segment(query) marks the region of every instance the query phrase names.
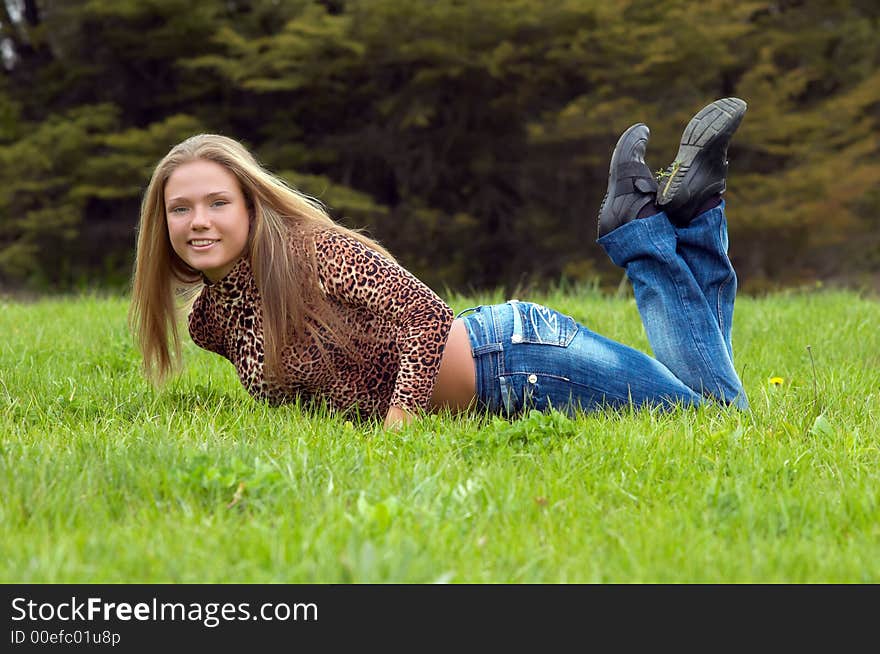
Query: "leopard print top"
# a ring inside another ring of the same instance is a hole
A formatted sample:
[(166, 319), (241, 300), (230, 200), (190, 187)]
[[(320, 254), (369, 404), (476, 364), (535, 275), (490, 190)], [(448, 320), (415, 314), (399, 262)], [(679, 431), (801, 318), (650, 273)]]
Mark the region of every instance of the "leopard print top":
[(362, 355), (361, 362), (354, 361), (339, 347), (327, 346), (331, 367), (322, 359), (314, 342), (295, 350), (291, 346), (282, 352), (280, 381), (267, 383), (263, 374), (263, 346), (261, 298), (247, 257), (242, 257), (221, 281), (206, 282), (189, 315), (189, 332), (196, 345), (223, 356), (233, 364), (244, 387), (253, 396), (277, 404), (299, 400), (306, 405), (325, 399), (334, 410), (355, 411), (363, 418), (382, 418), (392, 405), (413, 412), (428, 410), (437, 372), (454, 316), (451, 308), (428, 287), (402, 267), (348, 235), (325, 229), (315, 233), (316, 270), (321, 289), (347, 328), (354, 347)]

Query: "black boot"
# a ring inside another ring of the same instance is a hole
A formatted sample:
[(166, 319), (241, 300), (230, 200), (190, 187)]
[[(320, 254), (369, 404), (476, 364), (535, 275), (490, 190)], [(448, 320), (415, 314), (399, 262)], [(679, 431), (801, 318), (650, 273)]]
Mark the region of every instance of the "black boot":
[(609, 173), (608, 187), (599, 212), (598, 223), (598, 234), (600, 238), (620, 226), (634, 219), (654, 214), (659, 212), (654, 204), (657, 185), (655, 178), (644, 160), (645, 152), (650, 133), (649, 127), (642, 123), (637, 123), (626, 130), (620, 137), (612, 154)]
[(679, 226), (686, 226), (712, 197), (719, 195), (726, 190), (727, 160), (727, 151), (730, 140), (742, 120), (747, 107), (746, 103), (738, 98), (732, 97), (717, 100), (700, 110), (690, 121), (683, 132), (678, 152), (673, 162), (659, 177), (659, 188), (656, 201), (659, 207), (665, 211), (673, 223)]

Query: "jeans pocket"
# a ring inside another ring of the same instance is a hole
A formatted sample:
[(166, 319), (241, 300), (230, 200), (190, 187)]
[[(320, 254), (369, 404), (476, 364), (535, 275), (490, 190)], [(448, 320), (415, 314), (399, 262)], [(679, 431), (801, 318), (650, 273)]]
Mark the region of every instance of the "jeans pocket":
[(539, 304), (514, 300), (509, 302), (513, 308), (513, 332), (511, 338), (512, 343), (520, 343), (543, 344), (564, 347), (568, 347), (579, 330), (576, 321), (571, 317)]

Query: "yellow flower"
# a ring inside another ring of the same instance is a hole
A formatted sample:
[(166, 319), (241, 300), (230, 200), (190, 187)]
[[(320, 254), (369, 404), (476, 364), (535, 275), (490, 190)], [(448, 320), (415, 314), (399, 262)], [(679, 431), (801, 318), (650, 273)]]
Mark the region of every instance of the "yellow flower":
[(779, 386), (783, 384), (785, 380), (781, 377), (775, 376), (769, 379), (769, 383), (775, 386)]

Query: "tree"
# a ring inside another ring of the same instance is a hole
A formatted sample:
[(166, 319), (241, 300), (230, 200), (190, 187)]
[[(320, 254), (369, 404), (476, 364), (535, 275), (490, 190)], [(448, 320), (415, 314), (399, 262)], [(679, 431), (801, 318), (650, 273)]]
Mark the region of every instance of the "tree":
[(609, 155), (622, 129), (643, 121), (653, 130), (647, 161), (659, 170), (674, 156), (682, 127), (696, 110), (718, 96), (739, 95), (750, 108), (730, 150), (731, 253), (745, 287), (757, 290), (776, 283), (798, 283), (809, 277), (858, 279), (880, 276), (878, 134), (879, 7), (863, 0), (645, 1), (436, 0), (427, 4), (398, 0), (207, 0), (191, 6), (181, 0), (98, 2), (87, 0), (21, 0), (19, 15), (6, 3), (0, 17), (0, 45), (6, 66), (0, 85), (0, 284), (28, 278), (39, 284), (64, 287), (81, 278), (125, 278), (130, 267), (138, 202), (153, 163), (175, 142), (198, 130), (224, 133), (244, 141), (273, 170), (326, 204), (336, 219), (377, 235), (414, 272), (437, 289), (505, 286), (508, 293), (523, 283), (603, 275), (615, 281), (620, 277), (594, 242), (596, 213), (606, 188)]

